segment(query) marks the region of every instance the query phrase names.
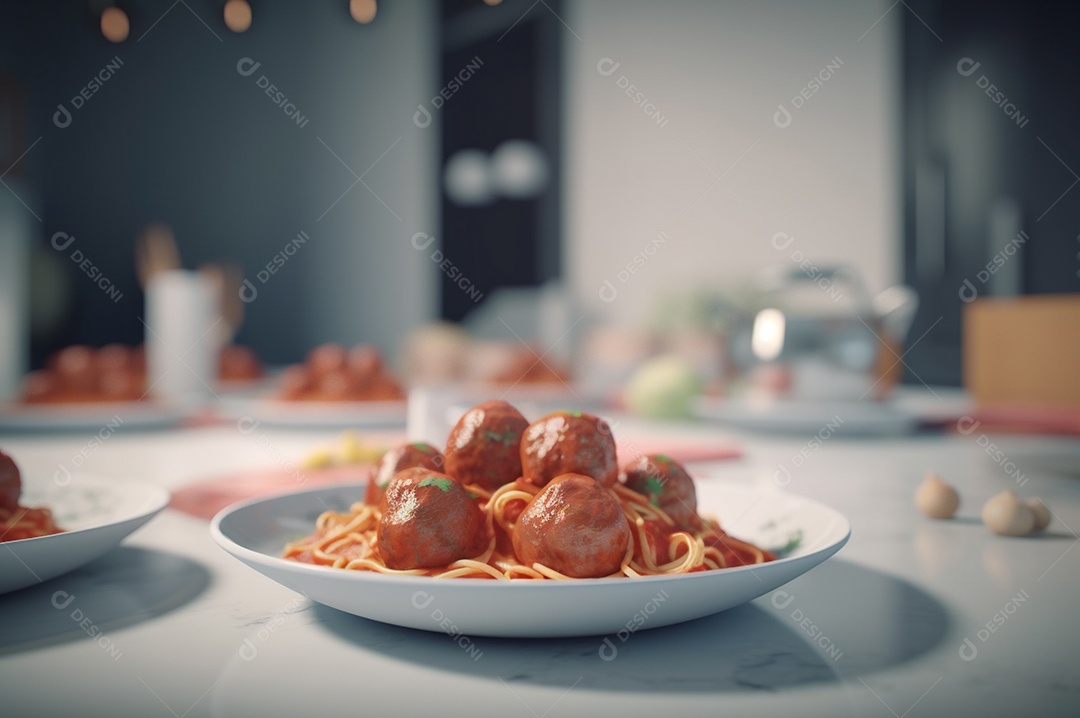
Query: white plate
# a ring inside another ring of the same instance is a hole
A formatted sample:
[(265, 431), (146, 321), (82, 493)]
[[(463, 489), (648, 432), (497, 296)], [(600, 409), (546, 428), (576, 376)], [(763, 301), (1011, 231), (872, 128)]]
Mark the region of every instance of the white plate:
[(223, 396), (221, 404), (222, 411), (231, 418), (253, 420), (269, 426), (288, 428), (307, 428), (330, 429), (402, 427), (406, 424), (407, 404), (405, 400), (336, 402), (304, 401), (286, 401), (265, 396)]
[(607, 634), (669, 625), (713, 614), (752, 600), (796, 578), (837, 552), (850, 537), (850, 524), (840, 513), (816, 502), (790, 494), (708, 481), (701, 483), (704, 512), (715, 508), (722, 525), (733, 535), (773, 549), (800, 535), (803, 541), (790, 555), (770, 563), (686, 575), (561, 581), (498, 581), (398, 576), (307, 565), (279, 558), (286, 542), (310, 533), (317, 516), (326, 509), (344, 510), (362, 495), (361, 484), (312, 489), (240, 503), (223, 510), (212, 520), (211, 534), (226, 551), (261, 573), (315, 601), (358, 616), (400, 626), (438, 632), (449, 631), (478, 636), (525, 637), (559, 637)]
[(508, 402), (516, 408), (529, 420), (535, 420), (555, 411), (582, 411), (600, 415), (611, 412), (611, 403), (596, 395), (587, 395), (583, 393), (573, 394), (568, 392), (534, 393), (520, 393), (514, 392), (503, 394), (497, 389), (493, 389), (486, 394), (476, 393), (456, 402), (447, 410), (448, 431), (464, 413), (477, 404), (495, 398)]
[(169, 493), (160, 487), (141, 483), (104, 481), (75, 477), (69, 485), (43, 491), (25, 487), (20, 504), (51, 509), (57, 524), (67, 530), (60, 534), (0, 543), (0, 594), (33, 585), (75, 569), (105, 554), (164, 508), (169, 502)]
[(468, 384), (464, 387), (469, 395), (483, 400), (498, 397), (513, 404), (530, 402), (547, 405), (588, 404), (607, 405), (609, 397), (595, 388), (576, 382), (558, 382), (528, 383), (522, 382), (517, 384), (509, 383), (480, 383)]
[(699, 418), (718, 422), (748, 430), (781, 433), (815, 433), (828, 429), (831, 433), (849, 435), (886, 436), (908, 434), (919, 424), (919, 416), (889, 402), (869, 401), (811, 401), (777, 400), (771, 401), (727, 400), (702, 396), (692, 406), (692, 414)]
[(95, 431), (105, 428), (120, 429), (127, 428), (140, 429), (163, 428), (177, 424), (190, 413), (181, 407), (170, 406), (148, 402), (100, 402), (73, 404), (0, 404), (0, 431)]

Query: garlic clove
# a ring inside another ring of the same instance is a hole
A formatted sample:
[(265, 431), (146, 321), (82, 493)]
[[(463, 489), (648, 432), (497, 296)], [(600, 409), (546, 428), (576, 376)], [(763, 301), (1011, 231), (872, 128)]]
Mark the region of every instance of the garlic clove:
[(1005, 491), (987, 500), (982, 511), (982, 519), (985, 526), (994, 533), (1007, 536), (1022, 536), (1031, 532), (1035, 524), (1035, 513), (1029, 506), (1025, 504), (1011, 491)]
[(1046, 529), (1049, 525), (1051, 521), (1051, 514), (1049, 509), (1045, 503), (1039, 498), (1032, 498), (1025, 503), (1032, 511), (1034, 515), (1034, 521), (1033, 532), (1040, 532)]
[(960, 503), (959, 495), (953, 487), (941, 480), (939, 476), (933, 472), (927, 472), (924, 480), (915, 492), (915, 506), (924, 514), (932, 518), (943, 519), (951, 518), (956, 512)]

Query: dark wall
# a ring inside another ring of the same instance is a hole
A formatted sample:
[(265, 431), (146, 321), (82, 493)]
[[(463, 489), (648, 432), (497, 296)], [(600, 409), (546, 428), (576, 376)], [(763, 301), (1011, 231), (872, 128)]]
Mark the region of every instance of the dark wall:
[(998, 294), (1076, 293), (1080, 289), (1080, 137), (1075, 130), (1080, 101), (1074, 89), (1080, 54), (1074, 35), (1080, 21), (1080, 3), (1049, 0), (1025, 3), (965, 0), (918, 0), (904, 16), (904, 94), (905, 278), (919, 291), (923, 304), (909, 337), (912, 343), (925, 335), (904, 359), (919, 378), (933, 384), (960, 383), (962, 311), (966, 300)]
[[(564, 10), (556, 0), (548, 2), (549, 12), (530, 12), (528, 0), (509, 0), (495, 9), (465, 2), (444, 6), (441, 61), (443, 86), (452, 86), (464, 69), (483, 62), (443, 107), (441, 155), (444, 164), (460, 150), (479, 150), (491, 154), (504, 141), (526, 140), (543, 154), (549, 166), (548, 183), (535, 197), (496, 197), (482, 206), (460, 205), (444, 192), (441, 201), (442, 249), (483, 297), (499, 287), (539, 286), (560, 276), (560, 189), (559, 164), (562, 116), (561, 35), (566, 32), (556, 14)], [(449, 275), (443, 274), (440, 309), (444, 319), (461, 322), (480, 302)]]
[[(360, 172), (393, 140), (359, 131), (372, 122), (355, 115), (356, 132), (327, 128), (345, 97), (354, 109), (366, 83), (359, 76), (429, 61), (388, 35), (397, 15), (417, 12), (384, 2), (374, 23), (362, 27), (349, 18), (347, 2), (300, 3), (277, 0), (254, 1), (255, 19), (249, 32), (237, 36), (223, 25), (220, 1), (194, 0), (179, 4), (139, 1), (123, 4), (131, 19), (131, 36), (118, 46), (102, 38), (93, 2), (0, 2), (0, 67), (25, 88), (27, 100), (26, 145), (34, 145), (12, 175), (23, 174), (32, 210), (40, 217), (39, 243), (62, 269), (74, 294), (62, 332), (37, 347), (37, 354), (63, 343), (141, 342), (142, 295), (136, 282), (132, 251), (133, 238), (148, 222), (161, 221), (172, 226), (186, 267), (223, 259), (238, 260), (250, 277), (303, 229), (320, 248), (297, 251), (251, 303), (238, 341), (255, 345), (272, 363), (295, 359), (319, 337), (310, 336), (304, 318), (320, 308), (311, 301), (313, 275), (334, 243), (377, 240), (347, 233), (358, 229), (348, 214), (360, 202), (375, 201), (356, 188), (319, 226), (316, 220), (349, 183), (334, 173), (341, 166), (317, 139), (321, 137)], [(377, 93), (366, 93), (362, 103), (373, 114), (398, 110), (407, 122), (416, 99), (431, 95), (427, 88), (415, 87), (399, 108)], [(91, 281), (68, 257), (75, 247), (124, 295), (118, 302)], [(264, 73), (309, 121), (301, 128), (255, 84)], [(80, 108), (73, 111), (71, 99), (111, 62), (116, 70)], [(49, 248), (49, 239), (58, 231), (77, 238), (64, 253)], [(241, 76), (236, 65), (242, 57), (256, 58), (262, 65), (252, 76)], [(71, 124), (61, 129), (53, 120), (60, 102), (71, 110)], [(324, 179), (329, 183), (324, 197), (306, 189)], [(376, 68), (369, 55), (378, 40), (380, 65)], [(364, 333), (355, 318), (350, 333)], [(39, 285), (34, 292), (55, 292)]]

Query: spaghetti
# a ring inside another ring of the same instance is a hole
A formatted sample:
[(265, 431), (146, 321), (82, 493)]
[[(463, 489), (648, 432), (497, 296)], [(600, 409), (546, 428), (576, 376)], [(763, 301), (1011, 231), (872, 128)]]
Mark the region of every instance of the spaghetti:
[(51, 511), (44, 508), (27, 508), (19, 505), (18, 501), (21, 491), (21, 475), (18, 467), (10, 456), (0, 451), (0, 543), (56, 534), (64, 531), (55, 524)]
[[(569, 580), (573, 578), (540, 563), (524, 565), (513, 551), (512, 538), (517, 518), (542, 487), (520, 480), (504, 485), (493, 492), (474, 484), (466, 485), (465, 489), (474, 495), (484, 515), (488, 543), (481, 554), (434, 568), (392, 569), (380, 557), (378, 546), (378, 525), (382, 514), (379, 507), (363, 502), (354, 503), (347, 512), (326, 511), (319, 516), (313, 534), (286, 545), (283, 557), (300, 562), (342, 569), (440, 578), (521, 579)], [(650, 502), (648, 497), (618, 483), (612, 490), (631, 530), (631, 536), (619, 570), (609, 577), (634, 577), (689, 573), (762, 563), (776, 558), (772, 553), (728, 535), (715, 520), (699, 517), (698, 526), (693, 529), (682, 528), (662, 509)]]
[(334, 568), (442, 578), (521, 579), (555, 580), (681, 574), (756, 564), (775, 559), (774, 554), (728, 535), (715, 520), (698, 515), (694, 481), (680, 464), (663, 455), (642, 456), (619, 471), (611, 429), (602, 418), (582, 412), (554, 412), (530, 424), (515, 408), (503, 401), (487, 401), (467, 410), (449, 434), (445, 455), (427, 444), (410, 444), (385, 453), (361, 501), (344, 512), (327, 511), (319, 516), (313, 534), (285, 546), (284, 558)]
[(44, 508), (27, 508), (20, 506), (12, 511), (0, 509), (0, 542), (12, 541), (56, 534), (64, 531), (55, 524), (51, 511)]

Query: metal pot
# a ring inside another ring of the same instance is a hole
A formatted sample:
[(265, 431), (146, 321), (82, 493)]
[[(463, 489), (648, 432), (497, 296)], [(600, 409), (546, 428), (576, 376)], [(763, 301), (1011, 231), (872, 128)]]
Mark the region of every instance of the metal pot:
[(917, 295), (909, 286), (894, 286), (871, 299), (857, 273), (846, 267), (817, 268), (812, 266), (769, 270), (758, 279), (756, 310), (742, 316), (729, 336), (728, 361), (734, 375), (733, 393), (801, 400), (856, 400), (880, 398), (900, 379), (902, 346), (918, 305)]

